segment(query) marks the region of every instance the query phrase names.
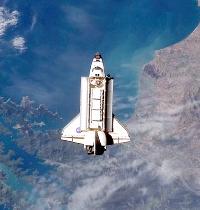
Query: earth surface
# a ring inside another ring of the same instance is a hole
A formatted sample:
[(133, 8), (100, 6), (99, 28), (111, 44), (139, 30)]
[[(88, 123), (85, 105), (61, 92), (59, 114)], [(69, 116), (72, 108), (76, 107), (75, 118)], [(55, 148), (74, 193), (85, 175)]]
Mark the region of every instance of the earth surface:
[[(197, 174), (191, 173), (186, 177), (177, 178), (179, 173), (171, 173), (172, 169), (167, 161), (160, 162), (144, 154), (150, 146), (138, 148), (132, 143), (120, 146), (113, 146), (108, 149), (103, 156), (87, 156), (80, 145), (74, 145), (60, 141), (60, 131), (79, 111), (80, 76), (88, 76), (91, 62), (95, 51), (101, 51), (104, 61), (106, 73), (110, 73), (115, 78), (114, 97), (114, 110), (119, 119), (131, 128), (134, 124), (134, 114), (140, 97), (141, 73), (144, 65), (153, 59), (155, 51), (184, 40), (199, 25), (199, 9), (197, 1), (193, 0), (128, 0), (117, 2), (112, 0), (104, 1), (56, 1), (38, 0), (34, 1), (20, 0), (1, 0), (0, 5), (0, 131), (0, 209), (52, 209), (58, 210), (67, 209), (71, 210), (88, 209), (176, 209), (199, 209), (199, 179), (194, 178)], [(147, 87), (151, 90), (148, 85), (148, 80), (145, 80)], [(169, 131), (162, 130), (160, 135)], [(152, 73), (146, 66), (146, 71)], [(131, 133), (133, 142), (135, 136)], [(168, 157), (171, 153), (164, 153)], [(174, 165), (173, 170), (177, 171)]]

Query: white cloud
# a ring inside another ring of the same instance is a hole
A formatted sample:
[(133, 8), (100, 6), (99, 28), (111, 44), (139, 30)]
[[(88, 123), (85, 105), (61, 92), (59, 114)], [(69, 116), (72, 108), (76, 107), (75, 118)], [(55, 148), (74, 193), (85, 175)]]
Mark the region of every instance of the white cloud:
[(161, 180), (162, 182), (162, 183), (166, 184), (170, 184), (171, 183), (175, 180), (180, 177), (182, 172), (180, 170), (177, 166), (173, 166), (173, 162), (177, 163), (176, 162), (176, 161), (168, 159), (167, 161), (167, 159), (163, 161), (161, 166), (157, 168), (157, 174)]
[[(17, 25), (18, 23), (20, 13), (16, 10), (12, 11), (12, 12), (7, 9), (4, 7), (0, 7), (0, 39), (6, 32), (6, 31), (9, 27), (13, 27)], [(13, 47), (21, 52), (22, 52), (27, 49), (26, 48), (25, 43), (26, 43), (25, 39), (21, 36), (17, 36), (11, 40), (11, 43)], [(36, 22), (36, 18), (34, 16), (33, 21), (31, 26), (31, 30), (33, 28)]]
[(66, 9), (67, 18), (70, 24), (79, 29), (85, 29), (91, 26), (91, 21), (90, 17), (87, 13), (87, 12), (80, 8), (72, 6), (68, 6)]
[(77, 6), (73, 6), (67, 5), (69, 6), (64, 7), (64, 11), (66, 15), (65, 18), (69, 25), (73, 28), (77, 30), (82, 33), (80, 35), (86, 38), (91, 35), (91, 30), (93, 35), (93, 36), (97, 37), (102, 33), (97, 26), (97, 24), (95, 24), (96, 18), (96, 17), (87, 11), (88, 10)]
[[(94, 179), (94, 178), (84, 180), (82, 185), (77, 187), (73, 193), (69, 200), (68, 207), (70, 209), (91, 209), (93, 205), (94, 206), (100, 206), (102, 203), (102, 202), (106, 200), (109, 192), (108, 192), (110, 188), (108, 187), (110, 186), (112, 182), (112, 178), (107, 176), (101, 176), (99, 177)], [(99, 187), (94, 187), (97, 186)], [(102, 195), (103, 193), (103, 197)], [(81, 200), (80, 198), (81, 196)]]
[(37, 16), (35, 14), (32, 18), (32, 22), (30, 27), (30, 31), (32, 31), (34, 28), (37, 22)]
[(12, 43), (13, 47), (21, 52), (27, 49), (25, 45), (26, 42), (24, 38), (20, 36), (15, 37), (12, 41)]
[(6, 31), (9, 27), (17, 25), (18, 22), (19, 12), (15, 10), (11, 12), (5, 8), (4, 7), (0, 7), (0, 37), (4, 35)]
[[(83, 166), (81, 162), (73, 163), (73, 166), (68, 164), (61, 164), (57, 172), (57, 176), (51, 175), (47, 178), (40, 179), (38, 183), (36, 184), (32, 193), (35, 198), (35, 203), (28, 208), (33, 210), (38, 209), (52, 208), (53, 209), (61, 209), (61, 205), (64, 204), (66, 209), (80, 209), (84, 210), (87, 209), (91, 209), (95, 206), (96, 209), (101, 209), (101, 207), (104, 203), (109, 201), (112, 196), (122, 187), (130, 186), (134, 186), (136, 183), (136, 179), (131, 177), (124, 179), (117, 177), (110, 170), (111, 175), (105, 174), (105, 167), (108, 163), (97, 160), (98, 165), (94, 165), (94, 162), (88, 161)], [(115, 171), (117, 167), (110, 163), (115, 162), (115, 159), (109, 159), (108, 162), (109, 162), (108, 167)], [(70, 189), (70, 193), (66, 191), (66, 188)], [(58, 176), (61, 181), (58, 182)], [(134, 163), (131, 167), (135, 167)], [(75, 184), (75, 188), (71, 187)], [(63, 199), (64, 203), (61, 202)]]

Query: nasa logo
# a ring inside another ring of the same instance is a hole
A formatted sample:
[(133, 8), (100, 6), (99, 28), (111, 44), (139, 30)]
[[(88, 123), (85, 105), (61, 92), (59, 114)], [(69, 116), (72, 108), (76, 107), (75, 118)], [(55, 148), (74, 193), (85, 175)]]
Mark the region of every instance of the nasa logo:
[(80, 127), (77, 127), (76, 130), (77, 133), (81, 133)]

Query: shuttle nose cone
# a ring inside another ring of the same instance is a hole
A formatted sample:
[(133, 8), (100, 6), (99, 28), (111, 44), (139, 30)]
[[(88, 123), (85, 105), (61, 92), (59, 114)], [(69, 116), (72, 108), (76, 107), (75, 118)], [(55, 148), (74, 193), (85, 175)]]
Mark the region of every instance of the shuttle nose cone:
[(94, 58), (98, 59), (102, 58), (101, 54), (98, 52), (97, 52), (94, 57)]

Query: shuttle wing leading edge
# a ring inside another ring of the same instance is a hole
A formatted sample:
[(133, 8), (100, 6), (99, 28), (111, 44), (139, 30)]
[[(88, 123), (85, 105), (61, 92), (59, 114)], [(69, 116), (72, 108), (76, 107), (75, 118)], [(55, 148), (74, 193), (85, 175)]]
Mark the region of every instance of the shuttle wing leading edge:
[[(64, 140), (80, 144), (84, 144), (84, 140), (86, 132), (81, 132), (80, 127), (80, 114), (78, 114), (74, 119), (63, 128), (62, 133), (61, 139)], [(108, 133), (112, 138), (112, 143), (110, 144), (116, 144), (125, 143), (130, 141), (130, 136), (129, 138), (128, 132), (124, 126), (114, 117), (113, 118), (113, 131)]]

